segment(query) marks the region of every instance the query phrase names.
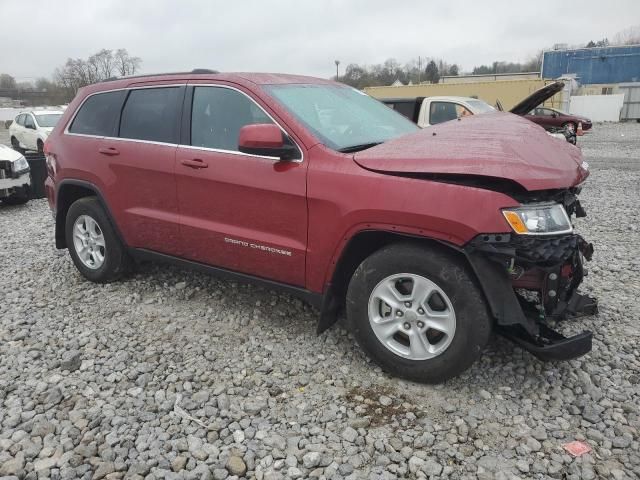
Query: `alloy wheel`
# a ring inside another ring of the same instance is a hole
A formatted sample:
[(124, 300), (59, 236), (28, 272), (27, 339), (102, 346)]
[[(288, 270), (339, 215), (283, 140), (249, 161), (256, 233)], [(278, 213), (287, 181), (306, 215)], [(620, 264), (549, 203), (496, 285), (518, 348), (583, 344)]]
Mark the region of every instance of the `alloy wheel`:
[(370, 295), (368, 311), (370, 325), (377, 338), (387, 349), (404, 358), (417, 361), (431, 359), (443, 353), (449, 346), (454, 338), (456, 327), (456, 318), (454, 309), (450, 300), (444, 291), (434, 282), (422, 276), (408, 273), (390, 275), (377, 284)]
[(73, 232), (73, 240), (75, 251), (83, 265), (94, 270), (99, 269), (103, 264), (105, 260), (106, 248), (104, 236), (102, 230), (97, 222), (91, 217), (87, 215), (80, 215), (74, 223)]

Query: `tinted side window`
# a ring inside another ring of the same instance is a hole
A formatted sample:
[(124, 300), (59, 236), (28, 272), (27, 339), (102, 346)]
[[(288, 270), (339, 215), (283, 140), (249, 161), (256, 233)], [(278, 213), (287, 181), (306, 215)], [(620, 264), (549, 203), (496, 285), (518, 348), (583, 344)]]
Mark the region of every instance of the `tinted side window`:
[(84, 102), (69, 128), (69, 132), (88, 135), (107, 136), (114, 136), (118, 117), (124, 95), (124, 91), (115, 91), (96, 94), (91, 96)]
[(449, 102), (432, 102), (430, 108), (430, 120), (429, 122), (431, 125), (457, 119), (458, 118), (456, 108), (456, 104)]
[(16, 123), (19, 125), (23, 126), (24, 124), (24, 114), (20, 114), (16, 119)]
[(122, 112), (119, 135), (122, 138), (126, 138), (177, 144), (178, 107), (182, 89), (178, 87), (166, 87), (164, 88), (149, 88), (134, 90), (130, 92)]
[(196, 87), (193, 96), (191, 124), (191, 145), (224, 150), (238, 151), (238, 139), (240, 130), (244, 125), (254, 124), (273, 123), (260, 107), (242, 93), (231, 89), (219, 87)]
[(27, 114), (24, 119), (24, 126), (27, 127), (35, 128), (35, 124), (32, 116)]

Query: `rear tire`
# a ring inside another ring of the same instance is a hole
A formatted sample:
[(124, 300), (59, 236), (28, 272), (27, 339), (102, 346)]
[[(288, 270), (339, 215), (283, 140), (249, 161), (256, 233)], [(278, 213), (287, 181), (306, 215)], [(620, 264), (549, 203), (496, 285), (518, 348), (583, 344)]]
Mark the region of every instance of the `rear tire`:
[[(442, 248), (428, 248), (411, 244), (395, 244), (383, 248), (366, 259), (354, 272), (347, 291), (346, 306), (349, 326), (357, 341), (370, 358), (392, 375), (419, 382), (438, 383), (454, 377), (468, 368), (479, 357), (491, 335), (491, 322), (484, 299), (468, 267), (456, 256)], [(382, 296), (390, 299), (390, 303), (380, 300)]]
[(129, 271), (132, 262), (124, 246), (118, 237), (103, 207), (95, 197), (85, 197), (74, 202), (69, 209), (65, 221), (65, 229), (66, 241), (70, 255), (76, 267), (84, 277), (93, 282), (100, 283), (108, 283), (117, 280)]
[(12, 136), (10, 140), (11, 141), (11, 145), (13, 149), (22, 153), (24, 152), (24, 149), (21, 148), (18, 140), (13, 136)]

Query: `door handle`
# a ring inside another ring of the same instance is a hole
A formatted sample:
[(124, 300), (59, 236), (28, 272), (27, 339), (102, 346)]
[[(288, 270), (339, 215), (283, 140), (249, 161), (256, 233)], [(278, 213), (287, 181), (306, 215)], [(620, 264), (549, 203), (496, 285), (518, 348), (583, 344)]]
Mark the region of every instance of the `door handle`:
[(114, 156), (119, 155), (120, 152), (115, 148), (113, 147), (101, 147), (98, 149), (99, 153), (110, 156)]
[(197, 159), (185, 159), (181, 160), (181, 164), (191, 168), (198, 169), (207, 168), (208, 164), (204, 161), (196, 158)]

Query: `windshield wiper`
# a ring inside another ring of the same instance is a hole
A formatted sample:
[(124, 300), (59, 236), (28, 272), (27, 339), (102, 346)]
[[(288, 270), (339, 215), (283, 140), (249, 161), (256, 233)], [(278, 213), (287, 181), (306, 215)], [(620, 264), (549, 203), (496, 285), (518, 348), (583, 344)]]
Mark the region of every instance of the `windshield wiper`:
[(381, 141), (377, 142), (373, 142), (349, 146), (338, 150), (338, 152), (345, 153), (350, 153), (359, 151), (364, 150), (384, 143)]

